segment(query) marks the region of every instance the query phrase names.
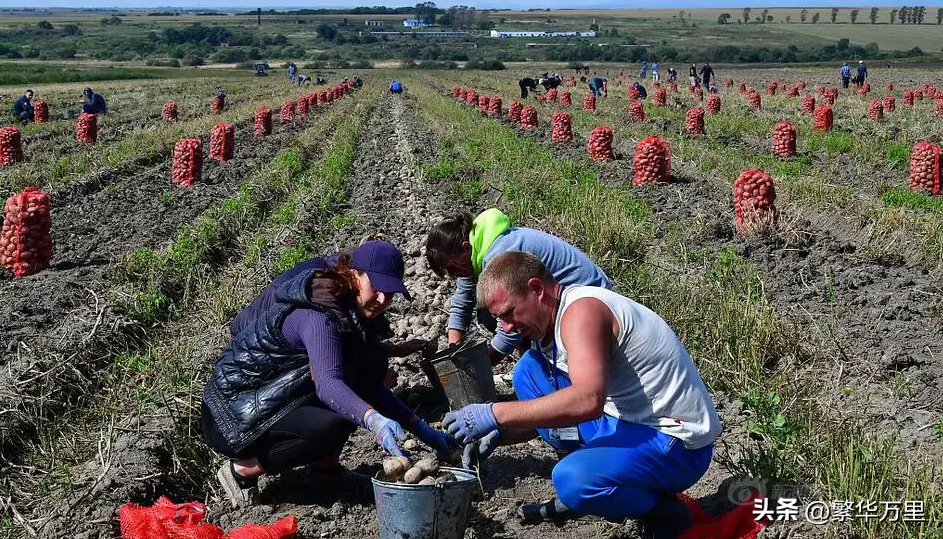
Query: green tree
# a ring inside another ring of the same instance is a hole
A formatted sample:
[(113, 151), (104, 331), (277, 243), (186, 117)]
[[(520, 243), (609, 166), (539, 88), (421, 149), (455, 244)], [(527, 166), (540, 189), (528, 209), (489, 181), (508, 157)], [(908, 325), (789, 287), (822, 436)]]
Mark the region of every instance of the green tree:
[(804, 24), (807, 20), (808, 10), (806, 9), (802, 9), (800, 13), (800, 23)]
[(855, 24), (860, 10), (858, 9), (852, 9), (850, 12), (850, 18), (851, 24)]
[(831, 11), (831, 22), (832, 24), (836, 23), (837, 16), (839, 12), (839, 8), (832, 8)]
[(762, 12), (761, 18), (761, 22), (766, 24), (769, 11), (768, 9), (764, 9)]
[(897, 15), (899, 11), (898, 9), (892, 9), (889, 16), (890, 18), (890, 24), (894, 24), (896, 21)]
[(744, 8), (743, 9), (743, 19), (744, 23), (748, 23), (750, 19), (750, 15), (751, 9), (752, 8), (746, 7)]
[(816, 24), (820, 19), (820, 14), (821, 13), (817, 12), (812, 16), (811, 21), (812, 24)]
[(939, 25), (943, 24), (943, 8), (938, 8), (936, 17), (937, 21), (938, 26)]
[(720, 24), (728, 24), (731, 17), (731, 13), (723, 13), (718, 16), (717, 23)]
[(54, 29), (53, 25), (46, 20), (44, 20), (37, 23), (38, 28), (44, 30), (52, 30)]
[(869, 17), (871, 25), (872, 24), (876, 24), (879, 8), (875, 7), (872, 7), (870, 11)]

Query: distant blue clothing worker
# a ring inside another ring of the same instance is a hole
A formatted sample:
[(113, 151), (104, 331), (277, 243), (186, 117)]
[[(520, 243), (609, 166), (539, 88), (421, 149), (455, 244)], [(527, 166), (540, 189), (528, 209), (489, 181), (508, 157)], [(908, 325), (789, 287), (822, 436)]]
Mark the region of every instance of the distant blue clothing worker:
[(390, 92), (396, 94), (400, 94), (403, 90), (403, 86), (401, 82), (397, 80), (393, 80), (390, 86)]
[(660, 79), (659, 74), (659, 67), (657, 62), (653, 62), (651, 65), (652, 77), (652, 82), (659, 82)]
[(647, 75), (648, 65), (646, 61), (643, 61), (642, 64), (640, 72), (639, 77), (643, 79), (647, 78)]
[(840, 75), (842, 82), (843, 88), (848, 88), (851, 77), (851, 70), (847, 63), (844, 63), (840, 70)]
[(640, 99), (646, 99), (647, 97), (647, 91), (645, 87), (638, 82), (633, 82), (633, 86), (638, 93)]
[(601, 95), (607, 96), (607, 78), (596, 76), (588, 79), (584, 76), (580, 78), (581, 82), (587, 83), (591, 92), (597, 97)]
[(34, 119), (34, 110), (31, 101), (33, 97), (33, 90), (27, 89), (23, 96), (20, 96), (14, 103), (11, 111), (16, 120), (20, 121), (24, 125), (25, 125)]
[(293, 62), (289, 62), (288, 66), (288, 70), (289, 80), (290, 84), (294, 84), (296, 77), (297, 71), (297, 67)]
[(856, 78), (854, 82), (859, 86), (863, 86), (866, 80), (867, 76), (867, 69), (864, 64), (863, 60), (859, 60), (857, 70)]
[(83, 92), (84, 99), (83, 100), (83, 112), (91, 114), (100, 114), (107, 113), (107, 107), (105, 99), (99, 94), (93, 91), (90, 87), (86, 87)]

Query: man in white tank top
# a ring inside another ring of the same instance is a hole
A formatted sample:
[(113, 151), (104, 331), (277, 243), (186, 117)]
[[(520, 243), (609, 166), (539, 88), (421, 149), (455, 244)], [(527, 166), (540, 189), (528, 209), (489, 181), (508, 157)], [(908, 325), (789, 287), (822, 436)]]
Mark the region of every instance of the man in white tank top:
[(595, 514), (610, 519), (640, 518), (646, 539), (674, 539), (691, 524), (691, 517), (677, 495), (691, 486), (708, 470), (714, 443), (722, 429), (711, 398), (688, 353), (666, 322), (648, 308), (605, 288), (586, 286), (561, 286), (537, 258), (527, 253), (511, 250), (493, 259), (478, 279), (478, 301), (509, 330), (516, 331), (540, 344), (540, 351), (532, 349), (523, 355), (514, 369), (513, 382), (519, 401), (470, 405), (446, 415), (443, 423), (449, 433), (466, 445), (466, 460), (487, 456), (496, 446), (523, 442), (539, 435), (557, 450), (571, 452), (556, 465), (551, 476), (558, 497), (546, 503), (523, 505), (517, 513), (526, 524)]

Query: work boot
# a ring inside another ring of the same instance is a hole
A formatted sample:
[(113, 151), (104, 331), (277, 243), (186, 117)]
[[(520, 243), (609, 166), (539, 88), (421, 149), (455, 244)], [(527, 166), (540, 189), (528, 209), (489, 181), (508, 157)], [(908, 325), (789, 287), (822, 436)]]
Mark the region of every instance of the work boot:
[(567, 507), (557, 498), (553, 498), (547, 502), (534, 504), (524, 504), (519, 507), (517, 513), (519, 519), (522, 524), (536, 524), (544, 522), (551, 522), (557, 525), (561, 525), (568, 520), (582, 517)]
[(236, 472), (232, 461), (227, 461), (221, 466), (216, 475), (222, 487), (224, 492), (234, 508), (238, 508), (248, 506), (257, 503), (259, 499), (259, 495), (258, 482), (257, 478), (247, 478), (240, 475)]
[(640, 519), (643, 529), (640, 539), (676, 539), (684, 531), (693, 525), (692, 517), (685, 503), (673, 493), (665, 493), (654, 507)]

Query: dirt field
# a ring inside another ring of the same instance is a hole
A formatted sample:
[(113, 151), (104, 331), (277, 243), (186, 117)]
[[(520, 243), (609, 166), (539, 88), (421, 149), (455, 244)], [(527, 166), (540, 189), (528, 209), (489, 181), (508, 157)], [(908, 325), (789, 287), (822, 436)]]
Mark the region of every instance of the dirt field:
[[(236, 313), (278, 272), (307, 257), (354, 245), (365, 237), (384, 237), (404, 250), (411, 304), (398, 299), (389, 310), (397, 341), (415, 337), (442, 340), (452, 282), (434, 277), (421, 251), (429, 225), (457, 209), (503, 208), (518, 224), (548, 230), (580, 246), (606, 269), (620, 291), (662, 314), (688, 348), (712, 393), (725, 427), (707, 474), (689, 493), (714, 512), (730, 509), (746, 489), (802, 501), (919, 500), (927, 507), (922, 524), (855, 520), (815, 526), (801, 520), (774, 524), (759, 537), (935, 538), (943, 526), (943, 368), (936, 358), (943, 352), (943, 211), (939, 197), (907, 190), (910, 146), (943, 137), (931, 98), (904, 107), (903, 92), (935, 80), (931, 72), (874, 69), (866, 98), (840, 89), (832, 132), (818, 132), (784, 89), (802, 80), (821, 105), (817, 86), (834, 83), (832, 70), (740, 70), (721, 73), (721, 113), (706, 116), (705, 136), (685, 133), (685, 110), (701, 103), (686, 91), (668, 92), (667, 106), (655, 108), (650, 84), (645, 121), (633, 122), (626, 112), (627, 67), (598, 67), (609, 79), (609, 93), (592, 112), (582, 112), (583, 85), (560, 87), (572, 93), (572, 142), (551, 143), (549, 117), (561, 104), (525, 99), (537, 109), (538, 129), (525, 130), (505, 117), (509, 103), (520, 98), (516, 80), (539, 65), (500, 73), (371, 71), (364, 89), (284, 123), (278, 121), (278, 105), (299, 95), (275, 81), (207, 79), (102, 83), (115, 104), (96, 146), (78, 147), (72, 120), (25, 127), (26, 162), (0, 169), (3, 196), (34, 182), (52, 194), (55, 251), (51, 269), (26, 278), (0, 277), (0, 373), (1, 537), (118, 538), (117, 508), (127, 501), (150, 504), (160, 495), (207, 503), (209, 520), (227, 530), (248, 522), (267, 523), (290, 513), (299, 517), (299, 537), (377, 537), (376, 511), (371, 503), (328, 491), (303, 469), (263, 481), (261, 505), (234, 511), (221, 497), (213, 475), (222, 461), (199, 435), (200, 394)], [(636, 523), (582, 519), (563, 525), (520, 526), (515, 516), (517, 505), (553, 496), (549, 476), (558, 457), (537, 441), (499, 449), (486, 464), (465, 538), (636, 537)], [(236, 158), (226, 164), (207, 159), (203, 179), (190, 188), (173, 188), (168, 179), (173, 140), (195, 134), (207, 142), (210, 127), (222, 118), (236, 125)], [(733, 179), (745, 168), (764, 168), (775, 180), (780, 223), (775, 230), (745, 237), (736, 233), (731, 196)], [(663, 136), (671, 146), (673, 184), (631, 187), (636, 144), (647, 135)], [(447, 407), (411, 357), (392, 362), (403, 400), (436, 425)], [(342, 455), (343, 465), (369, 475), (377, 472), (384, 453), (362, 428), (352, 436)], [(770, 132), (781, 118), (796, 124), (798, 156), (782, 160), (769, 156)], [(503, 97), (502, 117), (490, 117), (450, 96), (455, 85)], [(586, 155), (587, 137), (596, 125), (612, 126), (614, 160), (592, 162)], [(262, 104), (275, 110), (274, 133), (261, 139), (253, 134), (252, 114)], [(895, 95), (897, 107), (878, 122), (867, 119), (868, 102)], [(209, 95), (222, 84), (230, 98), (222, 116), (209, 114)], [(501, 398), (512, 398), (509, 360), (494, 369)], [(38, 88), (37, 92), (64, 108), (77, 88)], [(171, 97), (182, 105), (176, 125), (160, 120), (160, 107)], [(760, 91), (763, 108), (753, 111), (737, 88), (739, 81)], [(402, 97), (384, 91), (392, 77), (406, 82)], [(770, 81), (789, 81), (770, 96), (765, 88)]]

